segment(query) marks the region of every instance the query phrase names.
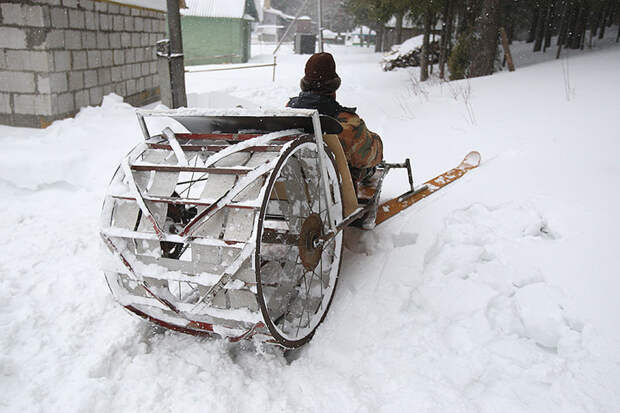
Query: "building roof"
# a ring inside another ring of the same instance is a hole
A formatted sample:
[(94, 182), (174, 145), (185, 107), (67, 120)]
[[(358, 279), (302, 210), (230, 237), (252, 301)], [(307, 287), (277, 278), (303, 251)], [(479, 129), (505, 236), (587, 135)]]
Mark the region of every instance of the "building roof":
[(127, 5), (134, 6), (166, 12), (167, 10), (167, 0), (114, 0), (115, 3), (125, 4)]
[(258, 13), (254, 1), (250, 0), (185, 0), (188, 9), (181, 9), (181, 14), (184, 16), (209, 17), (218, 18), (234, 18), (241, 19), (250, 16), (254, 19), (258, 19)]

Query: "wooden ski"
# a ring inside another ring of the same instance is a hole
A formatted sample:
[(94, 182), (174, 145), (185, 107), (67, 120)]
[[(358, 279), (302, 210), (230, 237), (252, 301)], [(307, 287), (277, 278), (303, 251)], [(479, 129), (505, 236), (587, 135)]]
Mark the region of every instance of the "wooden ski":
[(422, 187), (424, 189), (402, 195), (398, 197), (385, 202), (379, 205), (377, 212), (375, 223), (377, 225), (383, 222), (449, 184), (460, 178), (470, 170), (479, 166), (481, 159), (481, 154), (475, 150), (466, 155), (462, 162), (455, 168), (448, 171), (426, 182)]

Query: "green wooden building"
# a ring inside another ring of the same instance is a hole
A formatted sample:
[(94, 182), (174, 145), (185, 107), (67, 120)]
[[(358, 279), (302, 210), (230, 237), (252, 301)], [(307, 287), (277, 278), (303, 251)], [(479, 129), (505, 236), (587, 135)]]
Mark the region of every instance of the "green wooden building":
[(259, 13), (254, 0), (185, 0), (187, 8), (181, 10), (181, 16), (183, 43), (186, 65), (196, 65), (226, 63), (238, 63), (247, 62), (251, 56), (251, 24), (259, 19)]

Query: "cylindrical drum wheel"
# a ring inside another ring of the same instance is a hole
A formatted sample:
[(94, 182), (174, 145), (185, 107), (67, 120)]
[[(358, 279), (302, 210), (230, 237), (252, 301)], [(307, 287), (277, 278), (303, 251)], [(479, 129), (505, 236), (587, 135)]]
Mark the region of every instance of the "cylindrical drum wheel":
[[(265, 323), (270, 333), (277, 342), (286, 347), (298, 347), (310, 340), (319, 324), (323, 321), (330, 306), (338, 280), (343, 248), (342, 231), (324, 243), (321, 238), (330, 231), (329, 219), (340, 223), (343, 214), (340, 185), (333, 158), (326, 157), (324, 164), (328, 177), (328, 195), (321, 177), (321, 165), (316, 143), (312, 138), (298, 139), (280, 158), (269, 179), (259, 217), (256, 237), (255, 267), (257, 287), (257, 297)], [(327, 211), (332, 204), (331, 215)]]

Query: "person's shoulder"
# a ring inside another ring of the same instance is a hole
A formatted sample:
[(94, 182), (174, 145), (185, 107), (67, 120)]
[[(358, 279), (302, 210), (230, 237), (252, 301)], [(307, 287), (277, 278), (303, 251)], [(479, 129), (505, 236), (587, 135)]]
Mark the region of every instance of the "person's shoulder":
[(347, 107), (340, 105), (340, 111), (343, 112), (347, 113), (358, 116), (357, 115), (356, 113), (357, 109), (356, 107)]

